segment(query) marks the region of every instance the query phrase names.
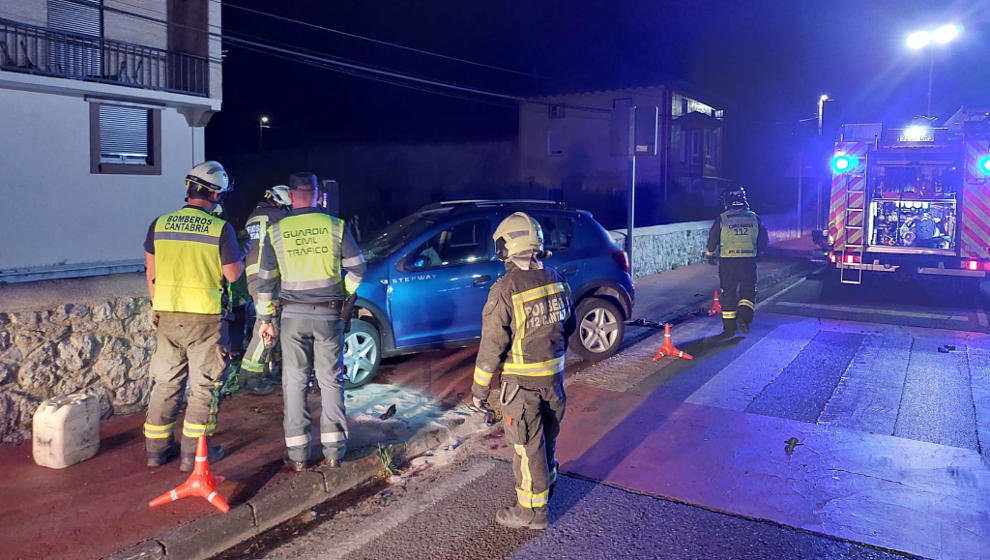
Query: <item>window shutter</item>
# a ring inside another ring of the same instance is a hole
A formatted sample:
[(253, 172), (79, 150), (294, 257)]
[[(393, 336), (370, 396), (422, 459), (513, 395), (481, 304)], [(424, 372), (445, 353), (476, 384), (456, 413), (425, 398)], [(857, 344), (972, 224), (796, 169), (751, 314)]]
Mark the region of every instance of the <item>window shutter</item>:
[(101, 12), (101, 0), (48, 0), (48, 27), (53, 30), (68, 32), (95, 37), (102, 37)]
[(149, 109), (101, 104), (99, 108), (100, 126), (100, 163), (116, 163), (149, 165)]
[(93, 37), (93, 40), (76, 38), (68, 40), (57, 39), (50, 42), (48, 57), (48, 66), (62, 74), (78, 77), (103, 77), (102, 53), (98, 40), (102, 38), (102, 0), (48, 0), (48, 28), (54, 31)]

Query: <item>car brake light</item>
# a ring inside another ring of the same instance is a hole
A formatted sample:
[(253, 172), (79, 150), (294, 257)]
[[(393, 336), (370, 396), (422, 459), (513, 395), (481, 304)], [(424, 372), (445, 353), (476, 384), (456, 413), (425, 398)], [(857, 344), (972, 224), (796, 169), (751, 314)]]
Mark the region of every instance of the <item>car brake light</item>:
[(612, 258), (624, 271), (628, 273), (630, 269), (628, 259), (625, 250), (619, 250), (612, 253)]

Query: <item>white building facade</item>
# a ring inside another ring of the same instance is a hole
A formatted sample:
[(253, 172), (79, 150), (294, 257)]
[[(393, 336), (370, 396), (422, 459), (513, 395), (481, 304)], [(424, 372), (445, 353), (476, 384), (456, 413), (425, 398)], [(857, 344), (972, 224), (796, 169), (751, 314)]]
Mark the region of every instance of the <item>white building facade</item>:
[(220, 3), (205, 0), (0, 0), (0, 255), (0, 283), (139, 270), (143, 267), (143, 240), (152, 218), (182, 205), (185, 173), (204, 158), (204, 129), (211, 116), (221, 108)]

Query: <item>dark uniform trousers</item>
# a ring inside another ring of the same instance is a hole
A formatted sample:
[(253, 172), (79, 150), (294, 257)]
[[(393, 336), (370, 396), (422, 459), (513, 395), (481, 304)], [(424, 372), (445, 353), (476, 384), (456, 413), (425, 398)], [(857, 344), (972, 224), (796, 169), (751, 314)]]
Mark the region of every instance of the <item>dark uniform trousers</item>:
[(310, 451), (312, 417), (306, 398), (309, 374), (314, 373), (320, 388), (322, 405), (320, 436), (325, 459), (340, 459), (346, 452), (348, 429), (344, 399), (344, 378), (342, 349), (343, 335), (339, 312), (323, 304), (286, 303), (283, 307), (281, 319), (282, 332), (280, 336), (283, 362), (282, 388), (283, 386), (285, 439), (290, 461), (305, 461), (309, 459)]
[(164, 453), (172, 441), (172, 429), (183, 401), (187, 382), (189, 386), (189, 396), (186, 405), (181, 450), (184, 455), (194, 455), (199, 435), (212, 435), (215, 429), (219, 402), (219, 388), (222, 384), (228, 356), (226, 325), (220, 315), (187, 313), (156, 312), (157, 344), (148, 368), (153, 383), (145, 425), (147, 452), (151, 455)]
[(513, 447), (513, 471), (515, 476), (518, 505), (530, 508), (546, 507), (550, 485), (556, 482), (557, 464), (554, 458), (557, 438), (565, 411), (566, 398), (561, 375), (557, 375), (551, 385), (538, 388), (524, 388), (517, 385), (512, 376), (504, 376), (501, 399), (506, 441)]
[(730, 258), (722, 257), (719, 262), (719, 274), (721, 294), (720, 301), (724, 328), (729, 331), (735, 331), (737, 320), (748, 325), (753, 321), (755, 307), (757, 276), (757, 270), (756, 259), (752, 257), (734, 257)]

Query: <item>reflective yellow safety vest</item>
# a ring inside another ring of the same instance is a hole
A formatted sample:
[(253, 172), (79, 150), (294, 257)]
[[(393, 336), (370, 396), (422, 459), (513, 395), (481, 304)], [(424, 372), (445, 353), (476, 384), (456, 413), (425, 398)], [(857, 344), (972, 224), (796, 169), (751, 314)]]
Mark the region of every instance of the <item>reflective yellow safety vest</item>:
[(743, 257), (755, 257), (757, 252), (757, 244), (759, 233), (759, 221), (755, 213), (749, 210), (730, 210), (720, 215), (720, 257), (724, 258)]
[(157, 311), (215, 314), (221, 314), (222, 282), (223, 275), (220, 254), (220, 236), (226, 221), (199, 209), (185, 208), (161, 216), (156, 220), (154, 233), (155, 271), (153, 309)]
[[(270, 236), (272, 247), (277, 258), (281, 280), (280, 290), (283, 295), (293, 292), (316, 292), (332, 296), (347, 296), (343, 286), (340, 252), (344, 233), (344, 223), (341, 219), (317, 212), (297, 215), (291, 215), (279, 221), (270, 228)], [(329, 293), (328, 289), (340, 285), (340, 294)]]

